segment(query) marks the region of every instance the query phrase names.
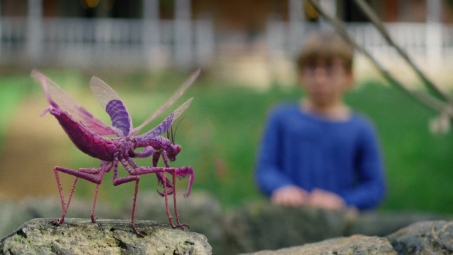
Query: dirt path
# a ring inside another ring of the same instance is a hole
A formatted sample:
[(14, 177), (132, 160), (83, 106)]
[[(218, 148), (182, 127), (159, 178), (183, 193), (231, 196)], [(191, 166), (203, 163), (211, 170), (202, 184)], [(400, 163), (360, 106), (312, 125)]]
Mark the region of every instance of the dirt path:
[[(31, 97), (25, 100), (19, 105), (16, 113), (7, 129), (7, 134), (0, 150), (0, 199), (17, 199), (30, 196), (51, 195), (58, 195), (54, 174), (52, 170), (55, 165), (66, 165), (69, 160), (69, 155), (68, 150), (70, 143), (65, 134), (51, 114), (41, 118), (39, 115), (47, 106), (45, 100)], [(65, 179), (63, 185), (71, 185), (70, 181)]]

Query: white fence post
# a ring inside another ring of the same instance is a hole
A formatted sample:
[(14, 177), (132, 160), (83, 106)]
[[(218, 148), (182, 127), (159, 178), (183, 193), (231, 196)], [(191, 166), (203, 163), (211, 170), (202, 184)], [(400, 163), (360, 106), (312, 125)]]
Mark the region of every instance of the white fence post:
[(161, 28), (159, 8), (159, 0), (143, 0), (143, 11), (142, 34), (142, 44), (145, 61), (145, 63), (151, 67), (151, 69), (155, 69), (160, 67), (164, 64), (159, 62), (162, 61), (161, 42)]
[(285, 44), (285, 40), (287, 43), (287, 33), (288, 35), (287, 29), (286, 22), (280, 21), (279, 17), (271, 16), (267, 20), (266, 37), (266, 42), (269, 52), (271, 56), (284, 54)]
[(429, 65), (434, 66), (438, 66), (442, 64), (442, 26), (440, 18), (441, 18), (441, 4), (442, 4), (440, 0), (427, 0), (427, 9), (426, 32), (425, 34), (426, 38), (426, 43), (425, 47), (426, 51), (426, 57)]
[(191, 0), (175, 0), (175, 32), (174, 36), (175, 42), (175, 63), (176, 67), (183, 69), (187, 69), (191, 66), (191, 62), (193, 58), (192, 36), (191, 15)]
[[(324, 10), (329, 14), (332, 16), (336, 17), (337, 15), (337, 5), (336, 0), (320, 0), (320, 4), (323, 10)], [(324, 29), (331, 28), (330, 23), (321, 16), (320, 17), (320, 23), (322, 28)]]
[(28, 21), (27, 25), (28, 27), (27, 48), (31, 64), (38, 64), (41, 60), (41, 53), (43, 49), (42, 44), (43, 31), (42, 26), (42, 0), (28, 0)]
[(305, 27), (305, 23), (304, 16), (305, 10), (304, 1), (296, 0), (290, 0), (289, 5), (289, 33), (288, 37), (289, 41), (289, 49), (291, 55), (297, 54), (300, 48), (302, 41), (303, 37), (302, 37)]
[(212, 22), (209, 18), (203, 18), (195, 22), (195, 41), (194, 41), (196, 49), (196, 62), (198, 66), (203, 66), (208, 65), (215, 53), (215, 45), (214, 30)]

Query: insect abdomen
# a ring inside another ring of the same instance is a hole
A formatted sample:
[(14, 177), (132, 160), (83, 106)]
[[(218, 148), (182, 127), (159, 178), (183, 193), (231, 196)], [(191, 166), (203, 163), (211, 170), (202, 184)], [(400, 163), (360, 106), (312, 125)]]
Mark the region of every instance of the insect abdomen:
[(72, 120), (70, 116), (67, 113), (63, 112), (59, 115), (53, 115), (55, 116), (66, 133), (76, 147), (83, 152), (91, 156), (102, 160), (109, 161), (113, 160), (113, 152), (116, 146), (111, 141), (100, 136), (98, 136), (87, 130), (83, 125)]

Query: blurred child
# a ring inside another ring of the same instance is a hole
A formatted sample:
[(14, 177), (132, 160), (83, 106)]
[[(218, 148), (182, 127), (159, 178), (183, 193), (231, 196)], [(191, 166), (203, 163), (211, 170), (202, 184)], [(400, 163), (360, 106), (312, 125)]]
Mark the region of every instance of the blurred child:
[(353, 58), (353, 49), (337, 35), (332, 33), (319, 33), (311, 36), (304, 45), (297, 60), (298, 78), (306, 96), (299, 102), (277, 105), (271, 112), (262, 139), (256, 167), (256, 179), (260, 189), (269, 197), (272, 203), (288, 206), (307, 205), (327, 209), (342, 209), (353, 207), (362, 210), (375, 208), (384, 197), (385, 189), (384, 172), (376, 134), (370, 121), (344, 104), (343, 95), (352, 87), (354, 80), (352, 68)]

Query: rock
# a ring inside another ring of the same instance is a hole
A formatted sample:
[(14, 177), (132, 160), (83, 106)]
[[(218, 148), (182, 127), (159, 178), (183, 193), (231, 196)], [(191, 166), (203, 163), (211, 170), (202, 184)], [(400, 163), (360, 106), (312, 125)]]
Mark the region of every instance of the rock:
[[(60, 199), (57, 197), (35, 197), (33, 198), (28, 198), (24, 199), (19, 202), (9, 201), (0, 201), (0, 238), (12, 232), (25, 222), (34, 218), (48, 218), (52, 217), (56, 219), (60, 217), (62, 212)], [(66, 217), (83, 217), (87, 218), (91, 215), (92, 202), (73, 197)], [(119, 218), (119, 213), (111, 209), (111, 207), (103, 203), (98, 202), (96, 207), (95, 216), (101, 218)]]
[(330, 238), (343, 236), (344, 231), (348, 222), (348, 217), (344, 212), (329, 210), (324, 210), (307, 207), (290, 208), (273, 205), (269, 203), (254, 203), (237, 210), (228, 217), (225, 227), (227, 232), (228, 244), (228, 254), (235, 254), (243, 252), (251, 252), (264, 249), (276, 249), (320, 241)]
[(421, 222), (415, 223), (392, 234), (387, 236), (388, 239), (398, 254), (453, 254), (453, 221), (427, 221), (425, 222)]
[(375, 254), (384, 255), (397, 255), (393, 248), (387, 239), (378, 237), (370, 237), (359, 235), (355, 235), (350, 237), (343, 237), (331, 239), (325, 241), (288, 248), (281, 249), (273, 251), (262, 251), (248, 254), (251, 255), (296, 255), (300, 254), (309, 255), (329, 254), (344, 255), (371, 255)]
[(59, 226), (55, 226), (50, 223), (50, 219), (34, 219), (25, 223), (16, 231), (7, 236), (0, 241), (0, 254), (97, 254), (167, 254), (171, 255), (178, 254), (212, 254), (212, 250), (204, 235), (180, 229), (173, 229), (167, 224), (150, 221), (136, 220), (136, 227), (145, 237), (138, 237), (133, 231), (129, 220), (98, 220), (95, 224), (87, 219), (83, 219), (67, 218), (63, 224)]
[(32, 216), (19, 204), (13, 201), (0, 201), (0, 238), (1, 238), (17, 229), (20, 225), (32, 218)]
[(453, 219), (452, 215), (445, 215), (421, 213), (409, 212), (371, 212), (365, 213), (359, 215), (355, 220), (351, 222), (351, 225), (344, 235), (348, 235), (359, 234), (370, 236), (380, 236), (382, 237), (390, 234), (402, 228), (410, 225), (416, 222), (423, 221), (444, 220)]
[[(226, 248), (224, 225), (225, 217), (218, 201), (207, 193), (201, 192), (194, 192), (188, 197), (183, 197), (183, 192), (178, 192), (177, 197), (177, 207), (179, 212), (181, 223), (187, 223), (192, 231), (204, 234), (208, 239), (214, 253), (223, 255)], [(165, 210), (165, 205), (164, 198), (159, 195), (155, 192), (146, 192), (140, 193), (137, 199), (136, 215), (136, 219), (153, 220), (163, 222), (169, 222)], [(129, 201), (124, 207), (122, 218), (127, 220), (131, 215), (131, 204)], [(169, 208), (173, 214), (173, 197), (169, 195)], [(174, 214), (173, 215), (173, 221), (176, 225)]]
[[(370, 236), (386, 236), (391, 237), (397, 251), (439, 250), (444, 251), (451, 251), (453, 246), (449, 242), (450, 233), (443, 233), (446, 229), (425, 228), (411, 231), (398, 236), (399, 231), (392, 235), (389, 234), (418, 221), (437, 219), (452, 220), (452, 215), (443, 215), (391, 212), (379, 212), (356, 215), (346, 212), (322, 210), (308, 207), (292, 208), (287, 208), (260, 202), (255, 202), (226, 213), (222, 211), (218, 202), (207, 193), (195, 192), (190, 197), (184, 198), (182, 192), (178, 192), (177, 201), (181, 222), (189, 224), (190, 230), (205, 235), (208, 240), (215, 254), (233, 254), (266, 250), (273, 250), (289, 247), (298, 247), (302, 245), (332, 238), (358, 234)], [(36, 217), (57, 219), (62, 212), (59, 197), (41, 197), (23, 200), (19, 203), (11, 201), (0, 201), (0, 238), (14, 231), (24, 222)], [(164, 199), (154, 192), (139, 193), (135, 215), (137, 220), (150, 220), (168, 223), (165, 210)], [(131, 201), (127, 201), (120, 212), (113, 210), (109, 205), (98, 203), (95, 214), (101, 223), (106, 222), (101, 219), (124, 219), (125, 224), (130, 230)], [(80, 217), (89, 218), (91, 211), (91, 201), (74, 198), (68, 211), (67, 218)], [(443, 234), (447, 236), (438, 243), (435, 235)], [(173, 198), (170, 195), (168, 203), (173, 214)], [(12, 234), (21, 237), (20, 232), (16, 232)], [(428, 234), (418, 234), (424, 232)]]

